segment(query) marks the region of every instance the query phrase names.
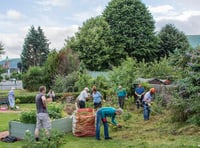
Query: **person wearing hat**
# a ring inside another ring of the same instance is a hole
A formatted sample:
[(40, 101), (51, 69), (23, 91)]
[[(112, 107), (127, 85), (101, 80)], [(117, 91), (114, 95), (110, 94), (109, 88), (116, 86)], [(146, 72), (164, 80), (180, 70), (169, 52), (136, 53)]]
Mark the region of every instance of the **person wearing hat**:
[(117, 109), (110, 107), (104, 107), (100, 108), (98, 111), (97, 109), (96, 116), (96, 140), (101, 140), (100, 137), (100, 129), (101, 121), (103, 122), (104, 128), (104, 136), (105, 140), (110, 140), (113, 138), (109, 137), (108, 126), (107, 118), (105, 117), (111, 117), (111, 121), (113, 125), (117, 125), (115, 126), (120, 127), (122, 126), (116, 122), (115, 119), (116, 115), (120, 115), (124, 112), (123, 111), (121, 108)]
[(151, 88), (144, 96), (143, 100), (144, 106), (143, 115), (144, 113), (144, 118), (145, 122), (147, 120), (149, 120), (150, 114), (150, 104), (152, 101), (154, 93), (155, 95), (156, 89), (155, 88)]
[(88, 100), (90, 97), (88, 94), (89, 90), (86, 86), (83, 91), (81, 91), (80, 95), (78, 97), (78, 102), (79, 108), (85, 108), (85, 103), (87, 98)]
[(13, 109), (14, 109), (15, 105), (15, 98), (14, 89), (16, 88), (12, 87), (8, 94), (8, 99), (10, 108)]

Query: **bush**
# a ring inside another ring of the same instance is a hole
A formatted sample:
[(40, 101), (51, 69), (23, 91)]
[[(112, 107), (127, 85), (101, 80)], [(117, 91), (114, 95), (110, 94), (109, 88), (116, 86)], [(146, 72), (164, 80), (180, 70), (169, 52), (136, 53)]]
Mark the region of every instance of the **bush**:
[(63, 106), (60, 104), (54, 102), (50, 104), (48, 104), (48, 109), (49, 117), (52, 119), (57, 119), (62, 118), (62, 116)]
[(49, 139), (51, 140), (48, 140), (45, 130), (41, 130), (39, 137), (40, 137), (40, 142), (36, 142), (35, 139), (34, 135), (31, 134), (30, 131), (26, 131), (25, 136), (24, 142), (25, 141), (22, 147), (23, 148), (51, 148), (49, 147), (54, 148), (58, 148), (60, 145), (65, 143), (64, 136), (66, 135), (62, 132), (58, 131), (54, 129), (52, 129), (50, 133)]
[(44, 70), (40, 67), (30, 67), (28, 71), (26, 71), (28, 72), (24, 74), (22, 79), (24, 88), (29, 90), (32, 91), (36, 91), (38, 90), (40, 86), (45, 84), (44, 81)]
[(181, 88), (183, 88), (180, 94), (182, 94), (178, 97), (175, 97), (179, 99), (174, 99), (172, 104), (173, 108), (172, 109), (173, 117), (176, 121), (187, 122), (198, 125), (200, 125), (200, 101), (199, 97), (200, 97), (199, 91), (200, 92), (200, 47), (199, 47), (196, 49), (189, 53), (184, 53), (188, 55), (189, 55), (186, 61), (186, 62), (189, 67), (186, 69), (184, 69), (185, 75), (186, 77), (180, 82), (183, 82), (179, 84)]
[(22, 74), (17, 72), (13, 72), (10, 77), (10, 78), (14, 78), (18, 80), (22, 80)]
[[(63, 105), (56, 103), (50, 103), (52, 104), (48, 104), (48, 109), (49, 117), (52, 119), (58, 119), (63, 117)], [(36, 111), (34, 110), (30, 110), (32, 111), (25, 111), (20, 114), (20, 121), (24, 123), (30, 123), (35, 124), (36, 122)]]
[(122, 62), (122, 63), (119, 67), (115, 67), (114, 66), (113, 71), (110, 72), (109, 77), (109, 82), (113, 89), (117, 88), (118, 85), (122, 85), (122, 87), (127, 88), (125, 89), (129, 90), (135, 82), (136, 76), (137, 72), (136, 74), (137, 68), (136, 70), (137, 64), (135, 60), (131, 58), (127, 58), (126, 60)]
[(55, 90), (57, 92), (73, 92), (77, 90), (74, 88), (75, 83), (78, 79), (78, 75), (77, 72), (74, 72), (66, 76), (58, 75), (56, 77), (55, 81), (55, 85), (53, 86), (53, 90)]
[(174, 69), (174, 67), (170, 65), (169, 61), (166, 57), (164, 58), (163, 58), (159, 61), (149, 62), (151, 63), (145, 63), (144, 61), (139, 63), (138, 64), (137, 69), (138, 75), (139, 77), (150, 78), (155, 78), (164, 79), (169, 78), (180, 77), (180, 73), (179, 71)]
[(20, 115), (20, 121), (24, 123), (30, 123), (35, 124), (36, 122), (36, 111), (34, 110), (33, 110), (26, 112), (22, 112)]
[(20, 101), (20, 103), (35, 103), (35, 100), (36, 94), (29, 94), (27, 95), (16, 95), (16, 99), (17, 97)]

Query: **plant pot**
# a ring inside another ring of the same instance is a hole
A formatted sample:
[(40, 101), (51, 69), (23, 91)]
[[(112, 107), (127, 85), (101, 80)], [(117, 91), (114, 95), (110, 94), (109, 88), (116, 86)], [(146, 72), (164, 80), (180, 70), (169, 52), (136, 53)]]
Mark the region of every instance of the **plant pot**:
[[(35, 126), (37, 125), (33, 124), (29, 124), (16, 121), (10, 121), (9, 124), (9, 134), (10, 136), (14, 136), (18, 138), (23, 139), (27, 130), (29, 130), (34, 136)], [(60, 131), (67, 133), (67, 132), (71, 132), (72, 130), (72, 118), (68, 117), (64, 117), (66, 118), (56, 119), (51, 121), (52, 128), (57, 130)]]

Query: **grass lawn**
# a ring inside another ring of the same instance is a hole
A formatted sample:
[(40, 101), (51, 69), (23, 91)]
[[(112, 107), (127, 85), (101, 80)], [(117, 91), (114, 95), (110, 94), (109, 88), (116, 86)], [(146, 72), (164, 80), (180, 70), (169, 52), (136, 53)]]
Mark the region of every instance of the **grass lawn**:
[(12, 111), (8, 113), (2, 112), (0, 114), (0, 124), (1, 122), (0, 127), (0, 132), (3, 131), (9, 130), (8, 129), (8, 125), (9, 121), (14, 120), (20, 119), (19, 118), (19, 114), (21, 114), (17, 111), (22, 111), (31, 110), (35, 109), (35, 104), (19, 104), (18, 106), (21, 108), (15, 112), (16, 111)]
[(4, 131), (8, 130), (9, 126), (8, 124), (10, 120), (18, 119), (19, 118), (19, 114), (15, 113), (0, 113), (0, 132), (3, 131)]
[[(150, 121), (143, 121), (142, 110), (135, 110), (131, 111), (132, 115), (131, 119), (125, 122), (120, 118), (116, 119), (124, 126), (120, 129), (113, 128), (112, 126), (109, 126), (110, 136), (113, 137), (113, 140), (106, 141), (103, 137), (103, 126), (102, 128), (101, 137), (102, 141), (96, 141), (94, 137), (75, 137), (70, 133), (66, 134), (65, 139), (65, 144), (62, 145), (61, 148), (67, 148), (65, 147), (74, 148), (132, 148), (189, 148), (197, 148), (200, 143), (200, 127), (193, 125), (182, 124), (176, 123), (172, 123), (169, 118), (169, 111), (163, 111), (163, 114), (157, 114), (151, 117)], [(21, 142), (16, 142), (11, 144), (0, 142), (0, 147), (6, 148), (10, 148), (14, 147), (17, 148), (21, 147), (24, 143), (24, 141), (19, 141)], [(11, 116), (9, 113), (10, 120), (16, 116), (16, 114)], [(27, 108), (26, 105), (22, 105), (22, 108)], [(33, 105), (27, 105), (29, 108)], [(5, 120), (1, 119), (1, 123)], [(0, 115), (2, 118), (2, 112)]]

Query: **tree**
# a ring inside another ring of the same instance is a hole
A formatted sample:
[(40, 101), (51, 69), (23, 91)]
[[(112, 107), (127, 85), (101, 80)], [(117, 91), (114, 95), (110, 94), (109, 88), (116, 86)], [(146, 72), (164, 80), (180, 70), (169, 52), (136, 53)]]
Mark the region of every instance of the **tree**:
[(21, 73), (22, 67), (22, 63), (20, 62), (17, 63), (17, 68), (18, 68), (20, 73)]
[(37, 30), (33, 27), (35, 26), (31, 26), (31, 27), (24, 41), (23, 50), (21, 54), (22, 65), (23, 67), (23, 71), (27, 71), (30, 66), (40, 66), (44, 65), (45, 62), (47, 58), (49, 51), (49, 43), (44, 34), (41, 28), (39, 27), (38, 26)]
[(170, 53), (174, 53), (175, 50), (180, 50), (184, 51), (190, 48), (189, 43), (187, 38), (185, 34), (177, 29), (174, 25), (170, 24), (168, 24), (164, 26), (158, 34), (158, 36), (160, 40), (159, 45), (160, 49), (159, 53), (160, 57), (164, 57), (165, 56), (169, 57)]
[(83, 23), (83, 25), (75, 35), (75, 37), (70, 38), (72, 39), (67, 40), (67, 47), (68, 47), (77, 52), (81, 61), (85, 64), (87, 69), (92, 70), (103, 70), (111, 68), (111, 65), (117, 65), (118, 61), (120, 60), (123, 53), (122, 53), (111, 46), (109, 45), (114, 44), (114, 43), (111, 36), (110, 35), (110, 29), (107, 22), (105, 21), (103, 17), (99, 16), (96, 16), (98, 17), (88, 19), (87, 21)]
[(56, 76), (58, 73), (58, 64), (59, 66), (58, 62), (59, 58), (58, 60), (58, 54), (56, 50), (55, 49), (51, 51), (48, 55), (48, 57), (45, 63), (44, 67), (44, 71), (45, 75), (44, 74), (46, 84), (44, 85), (48, 88), (51, 88), (53, 86), (54, 82), (54, 80)]
[(40, 67), (36, 66), (34, 67), (30, 67), (27, 72), (23, 75), (22, 82), (23, 80), (23, 86), (24, 88), (29, 90), (32, 91), (37, 91), (40, 86), (43, 85), (44, 85), (44, 70)]
[(78, 70), (80, 62), (77, 54), (69, 48), (63, 48), (58, 54), (58, 58), (57, 73), (61, 75), (65, 76), (73, 72), (74, 71)]
[(150, 61), (154, 58), (151, 58), (156, 55), (157, 50), (158, 40), (154, 32), (155, 27), (154, 25), (154, 21), (152, 16), (145, 5), (139, 0), (111, 0), (105, 10), (104, 9), (103, 15), (108, 23), (110, 27), (111, 33), (112, 38), (113, 36), (114, 42), (113, 47), (116, 48), (120, 46), (122, 51), (120, 52), (124, 52), (127, 53), (129, 57), (134, 57), (139, 61), (140, 61), (145, 58), (145, 61)]
[(112, 70), (109, 74), (109, 80), (112, 87), (117, 88), (118, 85), (122, 85), (122, 86), (127, 88), (128, 92), (134, 83), (137, 75), (137, 65), (138, 65), (136, 61), (132, 58), (128, 57), (127, 59), (122, 62), (120, 66), (116, 67), (113, 68), (113, 72)]

